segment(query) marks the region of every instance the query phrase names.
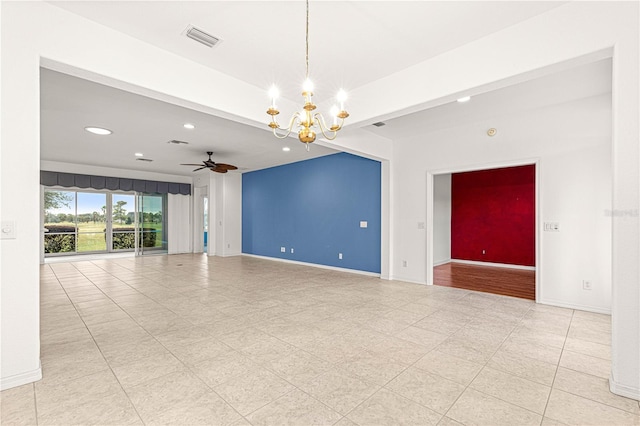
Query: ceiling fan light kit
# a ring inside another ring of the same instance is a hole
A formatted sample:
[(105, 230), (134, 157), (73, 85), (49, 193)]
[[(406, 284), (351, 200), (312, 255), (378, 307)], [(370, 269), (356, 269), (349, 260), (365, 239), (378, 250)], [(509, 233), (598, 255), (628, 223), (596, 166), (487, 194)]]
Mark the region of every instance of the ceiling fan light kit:
[[(276, 137), (283, 139), (287, 137), (296, 129), (298, 132), (298, 137), (301, 142), (306, 144), (307, 150), (309, 150), (309, 144), (314, 142), (317, 136), (316, 129), (328, 140), (333, 140), (337, 137), (337, 132), (342, 129), (344, 121), (349, 115), (344, 106), (347, 97), (345, 90), (340, 90), (336, 98), (339, 104), (332, 107), (330, 113), (332, 117), (331, 125), (327, 126), (324, 117), (319, 112), (313, 113), (317, 106), (312, 102), (313, 90), (313, 84), (309, 78), (309, 0), (306, 0), (306, 37), (305, 41), (306, 53), (305, 59), (306, 71), (306, 78), (304, 82), (302, 95), (304, 99), (304, 105), (301, 111), (294, 113), (291, 118), (287, 127), (281, 127), (277, 120), (277, 116), (280, 112), (275, 104), (279, 93), (276, 87), (272, 86), (269, 92), (271, 100), (271, 105), (267, 111), (271, 118), (269, 125)], [(276, 131), (280, 129), (287, 133), (280, 134)]]

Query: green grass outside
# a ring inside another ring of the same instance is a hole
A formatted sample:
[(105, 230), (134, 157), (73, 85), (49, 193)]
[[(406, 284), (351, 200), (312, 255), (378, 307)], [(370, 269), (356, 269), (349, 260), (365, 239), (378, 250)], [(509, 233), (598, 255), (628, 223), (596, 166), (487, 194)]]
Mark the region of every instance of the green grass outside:
[[(77, 252), (106, 251), (105, 226), (105, 222), (78, 223)], [(150, 228), (158, 230), (162, 230), (162, 224), (158, 223), (143, 222), (143, 228)], [(124, 228), (133, 228), (134, 224), (125, 224), (113, 223), (112, 227), (114, 231)], [(59, 223), (52, 223), (49, 225), (68, 226), (74, 227), (76, 224), (69, 222), (61, 222)], [(154, 247), (162, 247), (162, 237), (158, 233)]]

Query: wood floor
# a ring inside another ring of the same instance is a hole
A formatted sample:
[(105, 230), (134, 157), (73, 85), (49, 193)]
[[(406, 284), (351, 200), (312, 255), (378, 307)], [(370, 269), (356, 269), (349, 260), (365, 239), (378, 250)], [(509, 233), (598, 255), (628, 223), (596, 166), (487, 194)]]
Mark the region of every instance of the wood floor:
[(434, 284), (442, 286), (453, 287), (534, 300), (535, 300), (535, 271), (471, 265), (458, 263), (448, 263), (434, 268)]

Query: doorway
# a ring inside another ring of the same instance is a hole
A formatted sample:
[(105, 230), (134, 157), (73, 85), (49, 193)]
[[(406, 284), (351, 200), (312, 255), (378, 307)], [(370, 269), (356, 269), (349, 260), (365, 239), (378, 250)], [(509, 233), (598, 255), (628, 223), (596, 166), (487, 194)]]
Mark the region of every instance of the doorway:
[(456, 170), (431, 174), (428, 198), (430, 237), (427, 243), (429, 247), (427, 283), (536, 300), (538, 272), (538, 232), (537, 228), (538, 202), (537, 168), (535, 163), (498, 166), (476, 170)]
[(204, 252), (208, 252), (208, 239), (209, 235), (208, 230), (208, 225), (209, 221), (208, 214), (209, 205), (207, 196), (203, 196), (203, 226)]
[(168, 250), (167, 225), (167, 198), (166, 194), (159, 194), (137, 193), (137, 215), (136, 230), (135, 234), (138, 239), (136, 245), (137, 254), (141, 255), (150, 254), (166, 254)]
[(194, 187), (193, 208), (193, 253), (209, 253), (209, 250), (211, 235), (209, 231), (209, 204), (208, 187)]

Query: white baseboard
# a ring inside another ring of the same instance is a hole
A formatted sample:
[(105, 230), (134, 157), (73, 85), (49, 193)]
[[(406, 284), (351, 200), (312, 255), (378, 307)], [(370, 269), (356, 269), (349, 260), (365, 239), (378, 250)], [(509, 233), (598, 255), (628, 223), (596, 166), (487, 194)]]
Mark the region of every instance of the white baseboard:
[(217, 256), (224, 257), (230, 257), (239, 256), (243, 254), (240, 252), (229, 252)]
[(473, 265), (494, 267), (514, 269), (527, 270), (535, 271), (537, 267), (531, 266), (527, 266), (508, 264), (477, 261), (462, 260), (456, 259), (451, 259), (450, 263), (457, 263)]
[(314, 267), (324, 269), (333, 270), (343, 272), (352, 273), (374, 277), (380, 277), (380, 273), (375, 273), (371, 272), (352, 269), (336, 267), (327, 265), (317, 264), (286, 259), (243, 253), (241, 254), (244, 256), (275, 261), (306, 266)]
[(577, 304), (560, 301), (552, 299), (541, 299), (536, 301), (537, 303), (542, 304), (565, 308), (573, 309), (590, 312), (611, 315), (611, 308), (606, 308), (594, 306)]
[(625, 397), (640, 401), (640, 389), (632, 387), (618, 383), (613, 379), (613, 375), (611, 375), (609, 381), (610, 391), (615, 394)]
[(426, 285), (428, 284), (424, 281), (420, 281), (410, 278), (408, 278), (396, 275), (396, 276), (389, 277), (391, 278), (389, 279), (396, 281), (400, 281), (415, 284)]
[(438, 261), (434, 261), (433, 267), (443, 265), (445, 264), (453, 262), (452, 261), (452, 259), (445, 259), (447, 260)]
[(41, 364), (37, 369), (23, 373), (7, 377), (0, 378), (0, 390), (4, 391), (4, 390), (12, 388), (37, 381), (42, 379), (42, 373)]

